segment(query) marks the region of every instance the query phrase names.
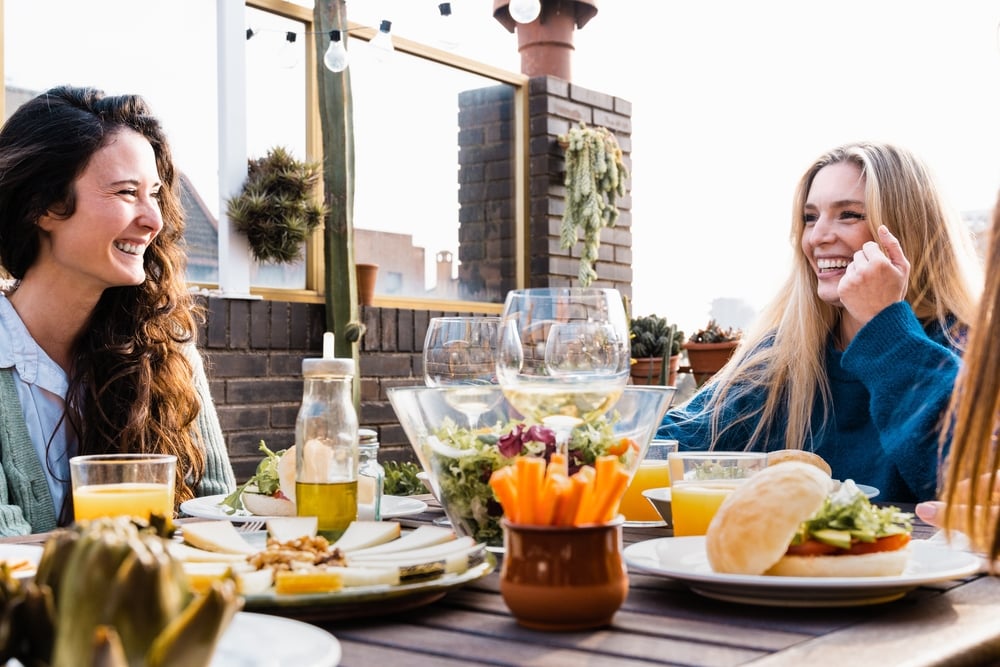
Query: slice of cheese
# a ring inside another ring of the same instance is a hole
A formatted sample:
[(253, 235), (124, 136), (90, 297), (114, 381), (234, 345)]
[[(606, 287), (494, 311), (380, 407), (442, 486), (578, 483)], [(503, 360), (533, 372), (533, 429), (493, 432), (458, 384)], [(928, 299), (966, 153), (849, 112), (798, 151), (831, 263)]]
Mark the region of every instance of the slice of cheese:
[(401, 533), (401, 528), (399, 522), (383, 521), (356, 521), (352, 522), (341, 536), (332, 546), (342, 552), (347, 553), (376, 546), (386, 543), (399, 537)]
[(377, 585), (396, 585), (400, 583), (400, 573), (398, 567), (374, 565), (376, 566), (326, 566), (326, 570), (340, 574), (344, 587), (370, 586)]
[(478, 543), (456, 550), (433, 554), (426, 552), (422, 556), (418, 550), (402, 552), (374, 560), (348, 560), (349, 567), (362, 566), (397, 567), (401, 581), (421, 579), (455, 573), (460, 573), (486, 560), (485, 544)]
[(318, 517), (283, 517), (268, 519), (265, 524), (270, 537), (281, 542), (288, 542), (303, 537), (311, 538), (317, 536), (318, 524)]
[(168, 546), (169, 553), (176, 559), (186, 563), (203, 562), (225, 563), (240, 562), (246, 561), (246, 554), (238, 554), (215, 552), (190, 546), (181, 542), (171, 541)]
[(274, 585), (276, 594), (298, 594), (335, 592), (343, 588), (343, 580), (341, 574), (337, 572), (324, 570), (295, 570), (291, 571), (283, 570), (275, 573)]
[(220, 520), (185, 523), (181, 526), (183, 540), (188, 544), (198, 548), (221, 553), (251, 555), (258, 550), (250, 545), (229, 521)]
[(476, 544), (475, 538), (464, 536), (459, 538), (422, 548), (403, 551), (383, 552), (373, 552), (369, 550), (365, 550), (348, 554), (347, 559), (349, 564), (383, 563), (388, 564), (397, 563), (404, 559), (410, 562), (417, 561), (422, 559), (431, 560), (444, 557), (453, 553), (464, 551)]
[(236, 564), (231, 564), (207, 562), (186, 562), (182, 566), (192, 591), (196, 593), (205, 593), (210, 589), (215, 581), (232, 578), (237, 582), (237, 592), (243, 595), (263, 593), (270, 588), (273, 582), (273, 571), (268, 568), (257, 570), (248, 565), (244, 567)]
[(429, 525), (421, 525), (413, 531), (395, 540), (366, 548), (349, 552), (351, 556), (366, 555), (385, 553), (397, 553), (416, 549), (420, 549), (456, 539), (456, 536), (452, 529), (441, 526)]

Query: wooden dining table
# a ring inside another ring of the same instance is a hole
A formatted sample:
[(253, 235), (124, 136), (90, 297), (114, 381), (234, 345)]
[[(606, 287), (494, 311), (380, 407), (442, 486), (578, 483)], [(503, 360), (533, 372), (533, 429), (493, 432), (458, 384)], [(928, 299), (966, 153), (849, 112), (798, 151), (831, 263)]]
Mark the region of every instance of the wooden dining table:
[[(537, 631), (517, 625), (499, 591), (502, 555), (498, 555), (497, 567), (491, 574), (451, 590), (435, 601), (418, 607), (387, 608), (385, 612), (350, 618), (324, 619), (321, 613), (302, 619), (333, 634), (342, 646), (342, 667), (392, 666), (397, 667), (494, 665), (565, 666), (598, 665), (631, 666), (670, 665), (731, 666), (736, 665), (813, 667), (834, 666), (1000, 665), (1000, 578), (980, 573), (961, 579), (920, 586), (891, 602), (858, 606), (808, 608), (755, 605), (723, 601), (694, 593), (684, 583), (662, 576), (630, 571), (629, 595), (609, 626), (586, 631), (558, 632)], [(404, 527), (416, 527), (444, 517), (433, 496), (418, 496), (429, 508), (420, 514), (396, 518)], [(624, 528), (625, 545), (672, 535), (669, 528)], [(929, 539), (937, 531), (915, 519), (914, 539)], [(4, 539), (0, 542), (40, 543), (42, 535)], [(895, 504), (910, 511), (912, 506)]]
[[(682, 583), (663, 577), (631, 571), (628, 597), (607, 628), (576, 632), (537, 631), (518, 626), (500, 596), (499, 563), (496, 572), (452, 591), (432, 604), (397, 614), (348, 622), (312, 621), (337, 636), (343, 651), (343, 667), (382, 665), (418, 666), (499, 665), (613, 665), (617, 666), (682, 665), (727, 666), (734, 665), (816, 667), (824, 665), (885, 667), (900, 665), (1000, 665), (1000, 578), (980, 574), (960, 580), (920, 586), (894, 602), (860, 606), (815, 608), (761, 606), (727, 602), (701, 596)], [(668, 528), (624, 528), (624, 544), (672, 535)], [(432, 496), (420, 496), (429, 506), (428, 512), (398, 519), (405, 526), (419, 526), (443, 515)], [(914, 538), (928, 539), (936, 532), (934, 528), (915, 519)], [(896, 503), (906, 511), (913, 507)]]

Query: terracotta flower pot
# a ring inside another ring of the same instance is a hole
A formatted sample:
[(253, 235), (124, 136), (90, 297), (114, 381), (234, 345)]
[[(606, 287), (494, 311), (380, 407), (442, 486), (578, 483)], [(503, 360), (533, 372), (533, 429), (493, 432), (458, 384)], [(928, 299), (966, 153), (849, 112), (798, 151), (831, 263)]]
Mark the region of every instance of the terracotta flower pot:
[(740, 341), (727, 341), (718, 343), (698, 343), (688, 342), (684, 344), (688, 357), (689, 364), (694, 375), (696, 382), (699, 386), (709, 379), (725, 365)]
[(619, 516), (616, 520), (607, 524), (577, 527), (538, 526), (513, 524), (503, 519), (505, 553), (501, 566), (500, 592), (506, 604), (519, 624), (533, 629), (563, 631), (582, 630), (608, 625), (628, 595), (629, 581), (622, 555), (622, 535), (623, 517)]
[(373, 304), (377, 275), (379, 264), (374, 264), (358, 263), (356, 266), (356, 271), (359, 301), (360, 305), (369, 306)]
[[(646, 358), (635, 358), (630, 370), (630, 374), (633, 384), (640, 385), (660, 385), (663, 357), (648, 357)], [(680, 354), (669, 357), (668, 375), (666, 381), (666, 386), (676, 386), (676, 376), (679, 368)]]

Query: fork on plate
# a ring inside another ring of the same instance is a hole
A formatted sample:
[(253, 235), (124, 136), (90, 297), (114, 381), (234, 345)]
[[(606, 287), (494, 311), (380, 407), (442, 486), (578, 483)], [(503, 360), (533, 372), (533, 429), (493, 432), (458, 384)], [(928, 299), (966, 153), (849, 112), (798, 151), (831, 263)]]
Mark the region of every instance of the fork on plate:
[(263, 530), (265, 526), (265, 520), (250, 520), (236, 525), (237, 532), (246, 533), (257, 532)]

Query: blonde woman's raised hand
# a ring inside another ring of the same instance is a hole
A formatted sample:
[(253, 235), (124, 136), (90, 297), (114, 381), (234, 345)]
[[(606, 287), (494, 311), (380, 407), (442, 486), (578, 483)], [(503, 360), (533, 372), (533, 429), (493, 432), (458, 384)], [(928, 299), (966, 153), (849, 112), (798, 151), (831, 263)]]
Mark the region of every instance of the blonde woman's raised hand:
[(854, 319), (864, 325), (885, 308), (905, 298), (910, 268), (910, 264), (897, 240), (883, 224), (878, 231), (879, 242), (871, 241), (865, 243), (855, 254), (838, 286), (838, 293), (841, 302)]

